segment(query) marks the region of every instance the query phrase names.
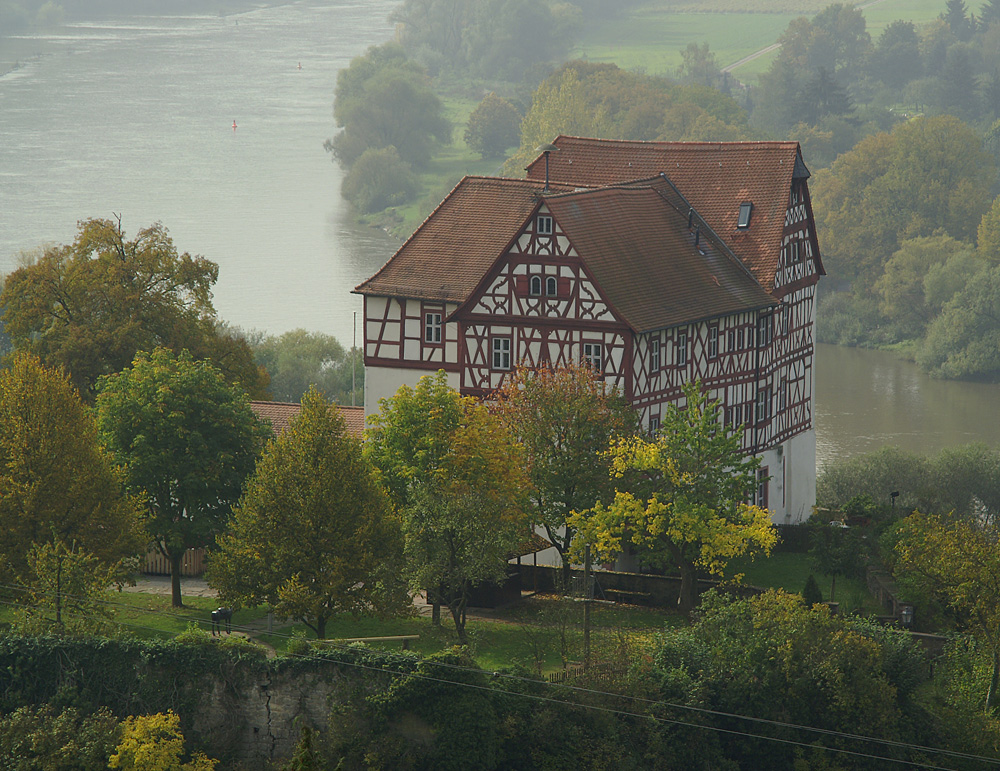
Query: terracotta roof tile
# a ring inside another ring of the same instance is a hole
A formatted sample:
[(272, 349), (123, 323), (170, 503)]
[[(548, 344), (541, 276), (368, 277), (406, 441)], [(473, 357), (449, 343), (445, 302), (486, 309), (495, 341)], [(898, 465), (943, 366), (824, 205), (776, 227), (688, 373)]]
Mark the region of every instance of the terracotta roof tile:
[[(717, 233), (741, 258), (768, 292), (773, 288), (793, 173), (808, 174), (800, 158), (798, 143), (789, 141), (704, 143), (698, 142), (650, 142), (594, 139), (560, 136), (553, 143), (561, 149), (549, 153), (549, 177), (552, 182), (596, 187), (651, 177), (662, 172), (666, 174)], [(750, 226), (743, 231), (736, 228), (740, 204), (745, 201), (754, 203)], [(527, 168), (527, 177), (536, 181), (545, 179), (545, 157), (539, 156)]]
[(606, 187), (546, 198), (547, 206), (610, 302), (632, 328), (641, 332), (773, 305), (773, 299), (722, 242), (713, 237), (711, 230), (696, 220), (688, 228), (688, 204), (666, 180), (658, 179), (621, 187)]
[[(298, 403), (292, 403), (257, 401), (251, 401), (251, 408), (259, 419), (269, 422), (272, 426), (276, 434), (281, 434), (289, 429), (294, 418), (299, 414), (302, 406)], [(349, 434), (357, 438), (362, 438), (365, 420), (364, 407), (352, 407), (338, 406), (341, 415), (344, 419)]]
[[(538, 203), (545, 182), (483, 177), (464, 177), (379, 272), (355, 288), (356, 293), (458, 302), (466, 299)], [(560, 190), (573, 189), (559, 185)]]

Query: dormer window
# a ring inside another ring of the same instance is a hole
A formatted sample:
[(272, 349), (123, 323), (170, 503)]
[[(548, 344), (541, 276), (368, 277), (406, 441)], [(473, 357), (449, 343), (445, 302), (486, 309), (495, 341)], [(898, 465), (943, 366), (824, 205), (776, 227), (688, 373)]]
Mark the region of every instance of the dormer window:
[(532, 276), (530, 280), (530, 295), (535, 296), (540, 296), (542, 293), (542, 280), (540, 276)]
[(551, 216), (541, 215), (537, 217), (536, 231), (538, 235), (551, 235), (553, 231), (553, 220)]
[(737, 229), (745, 229), (749, 227), (753, 206), (752, 202), (744, 202), (740, 204), (739, 215), (737, 225)]

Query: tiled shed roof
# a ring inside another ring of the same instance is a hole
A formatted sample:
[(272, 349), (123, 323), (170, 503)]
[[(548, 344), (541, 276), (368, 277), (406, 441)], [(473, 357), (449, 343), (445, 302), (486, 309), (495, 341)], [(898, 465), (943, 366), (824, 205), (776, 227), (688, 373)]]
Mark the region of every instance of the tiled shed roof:
[[(298, 403), (293, 403), (258, 401), (251, 401), (251, 408), (259, 419), (269, 422), (273, 427), (275, 434), (281, 434), (289, 429), (292, 421), (300, 412), (302, 406)], [(365, 421), (364, 408), (338, 406), (339, 412), (344, 419), (349, 434), (358, 438), (362, 438)]]
[[(514, 235), (537, 204), (545, 182), (484, 177), (464, 177), (386, 264), (378, 272), (355, 289), (356, 293), (458, 302), (464, 301), (496, 259), (509, 244)], [(553, 189), (566, 190), (571, 188), (549, 186)]]
[[(700, 142), (651, 142), (596, 139), (560, 136), (553, 143), (560, 149), (549, 153), (549, 179), (554, 183), (596, 187), (646, 178), (665, 173), (717, 233), (740, 257), (768, 291), (772, 289), (779, 256), (792, 178), (809, 175), (800, 157), (798, 142), (788, 141), (704, 143)], [(527, 168), (527, 178), (537, 181), (545, 179), (545, 159), (540, 155)], [(750, 201), (754, 206), (749, 228), (737, 230), (740, 203)]]
[(773, 305), (774, 301), (732, 253), (696, 217), (688, 228), (688, 204), (667, 181), (660, 178), (627, 186), (601, 188), (550, 197), (545, 200), (552, 215), (572, 243), (611, 304), (634, 330), (642, 332)]

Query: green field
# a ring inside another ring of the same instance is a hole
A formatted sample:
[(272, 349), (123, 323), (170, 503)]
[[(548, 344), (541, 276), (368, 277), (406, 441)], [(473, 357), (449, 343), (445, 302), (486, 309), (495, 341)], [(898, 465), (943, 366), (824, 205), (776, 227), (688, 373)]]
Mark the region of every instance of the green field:
[[(702, 3), (657, 0), (630, 11), (622, 18), (593, 25), (585, 30), (579, 46), (572, 51), (571, 57), (600, 62), (612, 62), (625, 69), (645, 71), (650, 74), (668, 75), (673, 73), (681, 62), (680, 52), (690, 42), (708, 42), (720, 67), (725, 67), (776, 42), (791, 20), (801, 15), (812, 16), (831, 3), (794, 0), (783, 3), (766, 3), (759, 0), (713, 0)], [(869, 34), (875, 40), (889, 23), (900, 18), (921, 25), (936, 18), (945, 10), (945, 0), (882, 0), (864, 9)], [(752, 81), (770, 66), (773, 54), (763, 56), (734, 69), (738, 78)]]

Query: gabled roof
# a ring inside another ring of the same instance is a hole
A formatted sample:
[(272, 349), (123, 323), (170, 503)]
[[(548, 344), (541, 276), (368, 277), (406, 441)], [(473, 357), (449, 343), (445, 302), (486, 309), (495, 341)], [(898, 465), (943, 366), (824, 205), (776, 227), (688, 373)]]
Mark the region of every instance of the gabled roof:
[[(292, 421), (301, 411), (301, 404), (293, 403), (258, 401), (251, 401), (250, 406), (259, 419), (270, 423), (276, 435), (280, 435), (289, 429)], [(362, 438), (365, 420), (364, 407), (350, 407), (338, 406), (338, 410), (345, 421), (348, 433), (357, 438)]]
[[(485, 177), (464, 177), (396, 253), (375, 275), (356, 287), (357, 293), (462, 303), (466, 299), (495, 260), (509, 245), (512, 238), (538, 204), (545, 182)], [(550, 189), (567, 190), (571, 187), (550, 185)]]
[[(801, 158), (798, 142), (792, 141), (744, 142), (651, 142), (559, 136), (553, 143), (560, 149), (549, 153), (549, 180), (554, 183), (596, 187), (647, 178), (664, 172), (717, 233), (754, 273), (765, 289), (772, 290), (779, 257), (792, 179), (808, 177), (809, 173)], [(538, 181), (545, 179), (545, 158), (541, 155), (527, 167), (527, 178)], [(752, 202), (754, 206), (749, 228), (736, 229), (741, 202)]]
[(586, 190), (546, 197), (548, 209), (574, 247), (609, 302), (635, 331), (642, 332), (770, 306), (776, 303), (740, 261), (691, 208), (668, 180), (659, 177), (626, 185)]

